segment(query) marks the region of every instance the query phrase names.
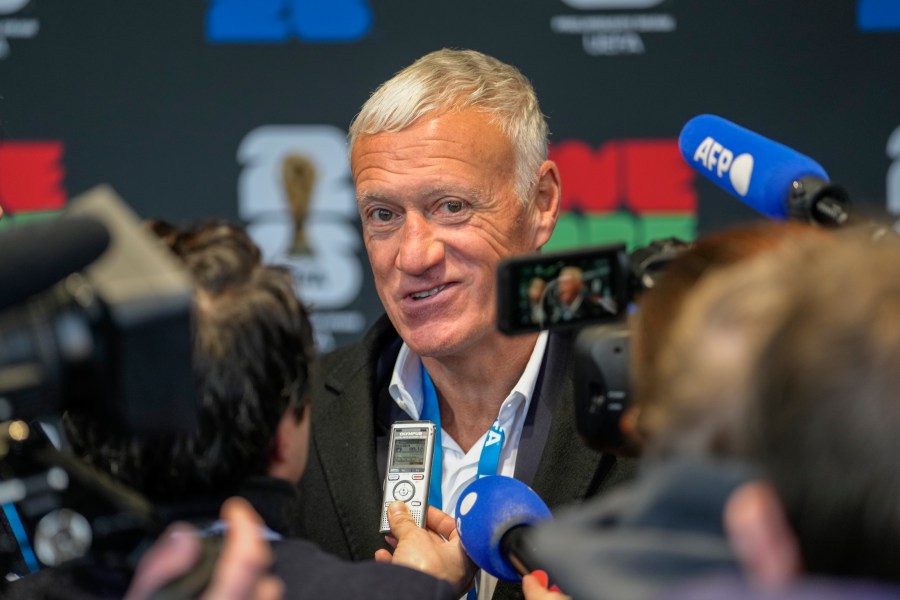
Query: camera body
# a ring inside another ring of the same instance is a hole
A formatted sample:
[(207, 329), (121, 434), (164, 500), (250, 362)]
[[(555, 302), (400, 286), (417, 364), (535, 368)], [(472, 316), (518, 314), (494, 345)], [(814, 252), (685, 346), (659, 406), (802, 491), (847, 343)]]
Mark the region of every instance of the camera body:
[(149, 501), (68, 453), (45, 434), (45, 427), (57, 424), (65, 411), (77, 408), (109, 422), (117, 429), (137, 433), (190, 431), (195, 425), (197, 409), (193, 383), (191, 325), (194, 287), (182, 264), (140, 223), (137, 217), (109, 187), (98, 187), (71, 201), (61, 217), (0, 233), (0, 253), (16, 258), (0, 267), (5, 287), (0, 303), (0, 500), (14, 508), (18, 546), (0, 551), (3, 561), (33, 548), (33, 560), (51, 566), (84, 555), (107, 567), (130, 569), (145, 543), (157, 535), (162, 525)]
[(0, 420), (31, 419), (57, 415), (76, 403), (90, 408), (100, 417), (133, 432), (184, 430), (192, 428), (194, 419), (190, 327), (193, 287), (187, 274), (173, 256), (141, 226), (137, 218), (108, 187), (100, 187), (73, 200), (56, 225), (61, 230), (68, 220), (94, 220), (109, 233), (109, 246), (94, 263), (0, 314)]
[(676, 238), (665, 238), (628, 252), (624, 244), (613, 244), (553, 253), (537, 253), (504, 259), (498, 266), (498, 328), (509, 336), (548, 329), (576, 331), (574, 363), (576, 427), (587, 446), (604, 452), (627, 453), (631, 450), (619, 424), (630, 404), (629, 359), (629, 331), (627, 317), (641, 291), (652, 288), (668, 262), (691, 244)]
[(536, 253), (504, 259), (498, 266), (498, 328), (503, 332), (512, 335), (553, 328), (576, 328), (591, 324), (618, 320), (624, 314), (631, 295), (629, 260), (623, 243), (555, 253)]

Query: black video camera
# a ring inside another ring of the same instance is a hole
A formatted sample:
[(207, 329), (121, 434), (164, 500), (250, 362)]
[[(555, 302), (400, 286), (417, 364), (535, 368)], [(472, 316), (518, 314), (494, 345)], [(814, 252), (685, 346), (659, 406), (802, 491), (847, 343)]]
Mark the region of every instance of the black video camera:
[(0, 499), (7, 513), (10, 536), (3, 536), (0, 559), (19, 562), (17, 557), (51, 566), (86, 554), (102, 565), (120, 568), (133, 561), (140, 546), (157, 535), (161, 526), (150, 502), (51, 443), (44, 431), (70, 409), (86, 410), (122, 430), (137, 433), (191, 430), (195, 426), (196, 412), (192, 373), (191, 317), (194, 287), (182, 265), (141, 223), (109, 187), (99, 187), (71, 201), (61, 217), (0, 232), (0, 370)]
[(629, 405), (629, 334), (627, 315), (634, 301), (641, 292), (654, 286), (656, 280), (667, 264), (690, 244), (675, 237), (654, 241), (629, 253), (623, 243), (552, 253), (538, 253), (505, 259), (498, 265), (498, 328), (506, 334), (513, 335), (548, 329), (577, 329), (574, 364), (576, 425), (580, 435), (588, 446), (606, 452), (623, 452), (627, 445), (620, 428), (620, 420)]

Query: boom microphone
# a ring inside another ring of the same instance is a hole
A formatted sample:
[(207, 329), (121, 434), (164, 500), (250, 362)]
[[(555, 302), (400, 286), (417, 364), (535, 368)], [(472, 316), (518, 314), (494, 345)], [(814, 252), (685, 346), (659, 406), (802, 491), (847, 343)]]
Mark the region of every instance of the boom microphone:
[(460, 496), (456, 510), (457, 520), (456, 525), (463, 547), (475, 563), (483, 570), (499, 579), (510, 581), (517, 581), (537, 568), (532, 557), (533, 552), (525, 540), (524, 535), (532, 524), (551, 519), (550, 511), (544, 502), (525, 483), (510, 477), (495, 475), (480, 478), (469, 485)]
[(110, 242), (110, 236), (105, 226), (93, 218), (81, 216), (73, 216), (27, 225), (9, 230), (0, 235), (0, 310), (15, 305), (44, 290), (71, 274), (81, 270), (93, 262), (104, 253)]
[(848, 207), (847, 193), (838, 186), (829, 184), (827, 172), (816, 161), (794, 150), (714, 115), (700, 115), (687, 122), (679, 137), (679, 147), (686, 162), (711, 181), (755, 210), (773, 219), (780, 220), (795, 218), (829, 226), (847, 225), (852, 220)]

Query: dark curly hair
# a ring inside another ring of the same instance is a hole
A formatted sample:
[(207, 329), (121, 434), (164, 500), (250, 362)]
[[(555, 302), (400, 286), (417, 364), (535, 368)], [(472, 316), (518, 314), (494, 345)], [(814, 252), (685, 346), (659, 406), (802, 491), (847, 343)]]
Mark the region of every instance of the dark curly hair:
[(288, 270), (262, 263), (259, 250), (243, 229), (224, 222), (209, 222), (184, 231), (164, 221), (151, 221), (146, 224), (184, 263), (195, 279), (193, 372), (199, 411), (197, 427), (191, 434), (155, 434), (140, 437), (110, 428), (87, 413), (71, 410), (64, 415), (65, 431), (76, 453), (154, 501), (168, 502), (233, 492), (247, 477), (265, 474), (279, 422), (287, 410), (302, 420), (309, 401), (314, 356), (312, 331), (307, 311), (297, 297)]

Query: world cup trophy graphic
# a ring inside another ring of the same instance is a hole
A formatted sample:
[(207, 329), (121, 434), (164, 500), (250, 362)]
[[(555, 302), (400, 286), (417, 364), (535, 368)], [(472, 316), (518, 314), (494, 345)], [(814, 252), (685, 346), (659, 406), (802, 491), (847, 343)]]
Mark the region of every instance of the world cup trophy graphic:
[(309, 255), (314, 253), (308, 242), (305, 235), (305, 221), (309, 212), (311, 196), (316, 177), (316, 169), (312, 162), (305, 156), (290, 154), (285, 157), (282, 162), (282, 179), (284, 187), (290, 206), (294, 223), (294, 239), (289, 252), (293, 255)]

